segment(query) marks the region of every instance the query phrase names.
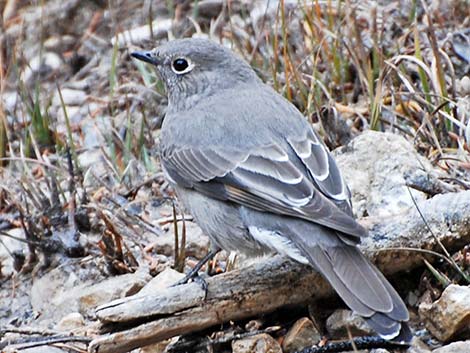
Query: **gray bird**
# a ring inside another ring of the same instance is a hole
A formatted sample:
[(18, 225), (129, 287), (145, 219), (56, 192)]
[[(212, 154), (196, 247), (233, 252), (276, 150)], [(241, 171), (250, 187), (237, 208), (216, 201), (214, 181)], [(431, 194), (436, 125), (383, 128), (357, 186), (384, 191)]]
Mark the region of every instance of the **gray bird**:
[(397, 293), (377, 268), (369, 262), (356, 246), (368, 232), (353, 218), (349, 190), (332, 156), (305, 118), (292, 104), (259, 79), (251, 67), (226, 48), (208, 40), (198, 39), (182, 39), (169, 42), (151, 51), (131, 53), (133, 57), (154, 65), (166, 86), (169, 102), (161, 133), (161, 160), (164, 173), (175, 189), (179, 199), (210, 239), (214, 248), (241, 252), (253, 256), (276, 252), (287, 256), (303, 264), (310, 264), (325, 277), (343, 300), (352, 310), (364, 317), (371, 327), (383, 338), (406, 342), (412, 338), (407, 323), (409, 315), (405, 305)]

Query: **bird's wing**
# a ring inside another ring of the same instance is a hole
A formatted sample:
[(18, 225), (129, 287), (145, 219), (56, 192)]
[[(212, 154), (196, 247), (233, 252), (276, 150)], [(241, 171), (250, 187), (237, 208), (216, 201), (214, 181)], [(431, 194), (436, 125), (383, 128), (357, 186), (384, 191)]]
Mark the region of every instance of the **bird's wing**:
[(162, 162), (167, 176), (180, 186), (193, 188), (211, 197), (230, 201), (259, 210), (296, 217), (320, 224), (358, 238), (367, 234), (365, 229), (357, 223), (351, 215), (349, 203), (349, 191), (339, 172), (335, 162), (328, 151), (315, 135), (312, 130), (304, 138), (295, 140), (288, 138), (284, 141), (245, 151), (236, 151), (229, 148), (193, 147), (165, 149), (162, 152)]

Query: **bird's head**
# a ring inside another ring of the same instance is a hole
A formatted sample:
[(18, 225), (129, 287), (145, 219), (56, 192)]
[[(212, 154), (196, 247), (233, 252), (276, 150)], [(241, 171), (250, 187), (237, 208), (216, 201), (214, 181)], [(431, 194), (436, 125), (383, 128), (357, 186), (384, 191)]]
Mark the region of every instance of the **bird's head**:
[(170, 41), (152, 50), (135, 52), (131, 53), (132, 57), (149, 63), (155, 66), (159, 75), (164, 82), (170, 99), (170, 104), (187, 99), (193, 102), (216, 93), (224, 89), (236, 87), (241, 84), (251, 84), (261, 81), (249, 65), (223, 46), (209, 40), (190, 38)]

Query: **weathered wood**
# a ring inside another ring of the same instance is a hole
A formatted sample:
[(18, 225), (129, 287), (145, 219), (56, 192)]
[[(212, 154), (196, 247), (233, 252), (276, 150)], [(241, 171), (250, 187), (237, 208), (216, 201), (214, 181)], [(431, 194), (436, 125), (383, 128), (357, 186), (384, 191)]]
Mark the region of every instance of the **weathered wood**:
[(195, 307), (204, 301), (205, 292), (200, 284), (196, 283), (188, 283), (188, 284), (164, 289), (153, 295), (140, 296), (136, 295), (116, 300), (101, 306), (96, 309), (97, 316), (103, 323), (122, 322), (127, 322), (137, 320), (141, 320), (152, 316), (172, 314), (187, 309)]
[[(201, 330), (231, 320), (238, 320), (270, 312), (287, 305), (296, 305), (333, 294), (332, 290), (322, 277), (309, 268), (277, 256), (243, 269), (209, 278), (207, 299), (203, 300), (203, 290), (195, 283), (166, 289), (146, 298), (136, 296), (118, 300), (97, 308), (97, 316), (103, 322), (125, 323), (151, 321), (123, 331), (97, 337), (89, 346), (89, 352), (124, 352), (174, 336)], [(391, 274), (402, 270), (411, 269), (421, 264), (423, 256), (396, 248), (420, 248), (439, 251), (439, 246), (417, 211), (413, 209), (405, 214), (381, 220), (365, 219), (363, 223), (369, 227), (371, 235), (362, 245), (385, 273)], [(454, 194), (439, 195), (430, 200), (420, 203), (419, 207), (427, 223), (438, 238), (451, 251), (460, 247), (470, 241), (470, 191)], [(385, 248), (395, 248), (389, 251), (379, 251)]]
[[(193, 283), (169, 288), (145, 299), (133, 297), (121, 299), (102, 306), (97, 309), (97, 317), (104, 322), (121, 322), (154, 317), (153, 321), (122, 332), (114, 333), (95, 340), (90, 347), (91, 352), (124, 352), (137, 347), (181, 334), (199, 330), (230, 320), (236, 320), (270, 312), (282, 306), (299, 304), (311, 297), (323, 297), (331, 294), (331, 289), (320, 275), (307, 266), (298, 265), (289, 260), (277, 256), (241, 270), (234, 271), (207, 279), (208, 291), (206, 299), (200, 297), (204, 293), (199, 284)], [(186, 293), (187, 304), (182, 300), (177, 300), (178, 311), (168, 316), (168, 310), (152, 303), (142, 317), (142, 303), (167, 302), (175, 295), (178, 299), (181, 293)]]

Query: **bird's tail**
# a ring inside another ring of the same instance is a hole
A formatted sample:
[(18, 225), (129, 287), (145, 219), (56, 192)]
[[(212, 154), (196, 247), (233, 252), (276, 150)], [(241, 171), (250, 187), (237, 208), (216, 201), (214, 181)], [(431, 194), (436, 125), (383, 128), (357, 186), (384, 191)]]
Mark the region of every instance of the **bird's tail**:
[(311, 222), (250, 210), (243, 213), (244, 220), (255, 239), (262, 242), (281, 254), (285, 254), (298, 261), (304, 263), (308, 262), (324, 276), (347, 305), (358, 314), (362, 316), (379, 335), (386, 339), (407, 343), (411, 338), (411, 334), (406, 322), (409, 320), (409, 313), (404, 303), (398, 294), (387, 280), (379, 271), (360, 251), (357, 246), (359, 239)]
[[(296, 238), (295, 242), (309, 261), (328, 281), (347, 305), (354, 311), (365, 318), (369, 325), (382, 337), (389, 340), (406, 343), (411, 340), (412, 335), (406, 322), (409, 320), (409, 313), (404, 303), (396, 291), (382, 274), (360, 251), (356, 246), (351, 244), (331, 242), (316, 242), (312, 244), (304, 238)], [(332, 231), (328, 229), (323, 230), (327, 233)], [(334, 234), (327, 234), (331, 237)]]

